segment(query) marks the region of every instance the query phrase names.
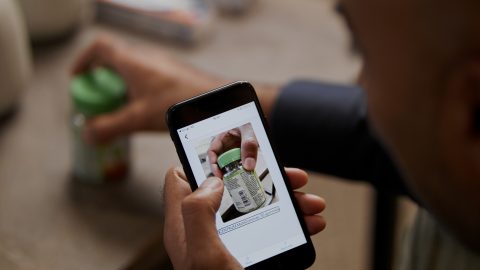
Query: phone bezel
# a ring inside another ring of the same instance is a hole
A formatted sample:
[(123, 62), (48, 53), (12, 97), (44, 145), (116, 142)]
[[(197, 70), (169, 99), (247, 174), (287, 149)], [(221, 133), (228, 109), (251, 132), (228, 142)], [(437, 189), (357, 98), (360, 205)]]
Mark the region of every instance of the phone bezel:
[[(170, 107), (166, 114), (166, 121), (179, 158), (182, 164), (192, 190), (198, 189), (198, 187), (177, 130), (205, 119), (211, 117), (253, 101), (258, 111), (269, 141), (272, 145), (272, 141), (267, 121), (261, 108), (258, 98), (252, 85), (247, 82), (241, 81), (229, 84), (176, 104)], [(302, 245), (245, 268), (249, 270), (264, 269), (304, 269), (312, 265), (315, 260), (315, 251), (300, 210), (294, 196), (291, 186), (288, 181), (284, 181), (295, 210), (298, 219), (300, 223), (307, 242)], [(284, 169), (273, 146), (272, 147), (274, 156), (275, 156), (283, 178), (288, 179)]]

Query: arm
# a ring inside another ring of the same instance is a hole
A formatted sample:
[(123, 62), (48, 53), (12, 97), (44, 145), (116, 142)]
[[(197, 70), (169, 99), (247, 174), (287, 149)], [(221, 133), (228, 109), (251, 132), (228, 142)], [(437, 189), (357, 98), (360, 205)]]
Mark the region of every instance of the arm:
[[(117, 111), (99, 116), (89, 121), (88, 126), (84, 135), (88, 140), (94, 143), (99, 143), (107, 141), (118, 136), (127, 135), (139, 131), (166, 131), (166, 124), (163, 116), (169, 107), (175, 103), (187, 99), (231, 82), (230, 80), (216, 76), (179, 60), (160, 47), (149, 46), (131, 43), (127, 43), (123, 40), (112, 36), (102, 36), (89, 45), (77, 58), (72, 69), (72, 74), (79, 74), (95, 66), (105, 66), (115, 70), (122, 76), (127, 84), (129, 103)], [(270, 111), (279, 90), (277, 86), (265, 84), (254, 84), (265, 111)]]
[[(282, 89), (276, 85), (258, 84), (254, 85), (266, 116), (271, 120), (275, 137), (281, 153), (287, 163), (298, 165), (313, 170), (353, 179), (365, 179), (371, 181), (377, 188), (386, 185), (391, 189), (398, 190), (403, 194), (405, 190), (393, 165), (379, 144), (370, 133), (365, 118), (365, 109), (363, 105), (363, 94), (357, 88), (302, 82), (289, 85)], [(116, 112), (98, 117), (90, 121), (85, 136), (93, 142), (100, 142), (141, 130), (165, 130), (164, 117), (161, 117), (170, 105), (226, 83), (225, 79), (214, 76), (179, 61), (160, 48), (128, 44), (119, 39), (111, 37), (99, 38), (81, 54), (73, 68), (75, 74), (97, 65), (103, 65), (113, 68), (123, 76), (128, 86), (129, 94), (129, 104)], [(319, 150), (319, 156), (314, 152)]]
[(389, 191), (396, 194), (410, 195), (396, 167), (383, 147), (370, 129), (366, 116), (366, 108), (364, 100), (364, 94), (358, 87), (309, 82), (305, 81), (298, 81), (290, 84), (282, 89), (269, 116), (275, 142), (281, 158), (287, 166), (296, 166), (319, 172), (355, 180), (365, 180), (371, 183), (375, 188)]

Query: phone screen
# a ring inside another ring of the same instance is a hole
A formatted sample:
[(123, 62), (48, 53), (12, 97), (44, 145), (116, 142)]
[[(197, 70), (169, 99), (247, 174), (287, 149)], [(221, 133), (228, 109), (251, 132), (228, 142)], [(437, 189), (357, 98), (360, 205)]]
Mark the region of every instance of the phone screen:
[[(221, 239), (233, 256), (245, 267), (249, 266), (302, 245), (307, 242), (290, 197), (283, 177), (272, 149), (259, 113), (253, 101), (202, 120), (176, 130), (198, 186), (207, 178), (213, 175), (208, 152), (215, 138), (240, 129), (247, 130), (253, 133), (258, 143), (258, 149), (255, 170), (246, 174), (236, 162), (230, 168), (232, 172), (223, 174), (225, 186), (223, 197), (216, 219), (216, 226)], [(231, 154), (228, 158), (232, 159), (235, 154)]]

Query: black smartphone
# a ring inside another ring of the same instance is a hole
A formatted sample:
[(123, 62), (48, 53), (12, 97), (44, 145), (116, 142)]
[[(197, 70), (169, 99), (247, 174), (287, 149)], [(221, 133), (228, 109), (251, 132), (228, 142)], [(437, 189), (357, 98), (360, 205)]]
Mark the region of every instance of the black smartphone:
[[(315, 252), (300, 210), (296, 202), (285, 172), (272, 148), (265, 118), (253, 86), (247, 82), (235, 82), (174, 105), (167, 111), (166, 120), (179, 157), (193, 191), (208, 177), (213, 175), (215, 171), (220, 171), (225, 185), (222, 202), (216, 218), (216, 226), (221, 239), (233, 256), (247, 269), (304, 269), (312, 265), (315, 259)], [(241, 163), (239, 137), (247, 134), (256, 140), (258, 146), (255, 166), (246, 171)], [(214, 157), (209, 153), (215, 148)], [(219, 145), (219, 141), (230, 142)]]

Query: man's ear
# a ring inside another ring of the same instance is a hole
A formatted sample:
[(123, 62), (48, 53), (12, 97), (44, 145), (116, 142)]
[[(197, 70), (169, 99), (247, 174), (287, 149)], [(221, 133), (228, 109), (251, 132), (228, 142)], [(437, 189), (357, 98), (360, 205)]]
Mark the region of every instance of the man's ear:
[(472, 100), (474, 108), (472, 114), (472, 131), (476, 137), (480, 137), (480, 59), (477, 59), (469, 65), (471, 70), (470, 69), (469, 84), (470, 90), (472, 93)]
[(443, 77), (444, 82), (441, 91), (437, 92), (438, 101), (437, 128), (436, 133), (438, 137), (438, 157), (441, 165), (440, 169), (447, 179), (450, 179), (451, 202), (455, 202), (455, 214), (452, 214), (457, 233), (464, 243), (475, 250), (480, 251), (480, 212), (472, 210), (471, 205), (480, 205), (480, 84), (480, 57), (476, 61), (472, 60), (451, 68), (449, 72)]
[(449, 71), (443, 78), (444, 82), (441, 89), (438, 94), (438, 125), (437, 127), (439, 154), (446, 164), (454, 170), (466, 177), (468, 175), (480, 179), (480, 58), (452, 67)]
[(455, 127), (466, 136), (471, 139), (480, 141), (480, 58), (452, 68), (447, 76), (446, 85), (442, 94), (441, 93), (440, 112), (442, 117), (441, 121), (448, 121), (445, 124)]
[(475, 117), (475, 124), (474, 122), (475, 126), (474, 129), (476, 133), (480, 133), (480, 108), (477, 108), (475, 114), (474, 119)]

